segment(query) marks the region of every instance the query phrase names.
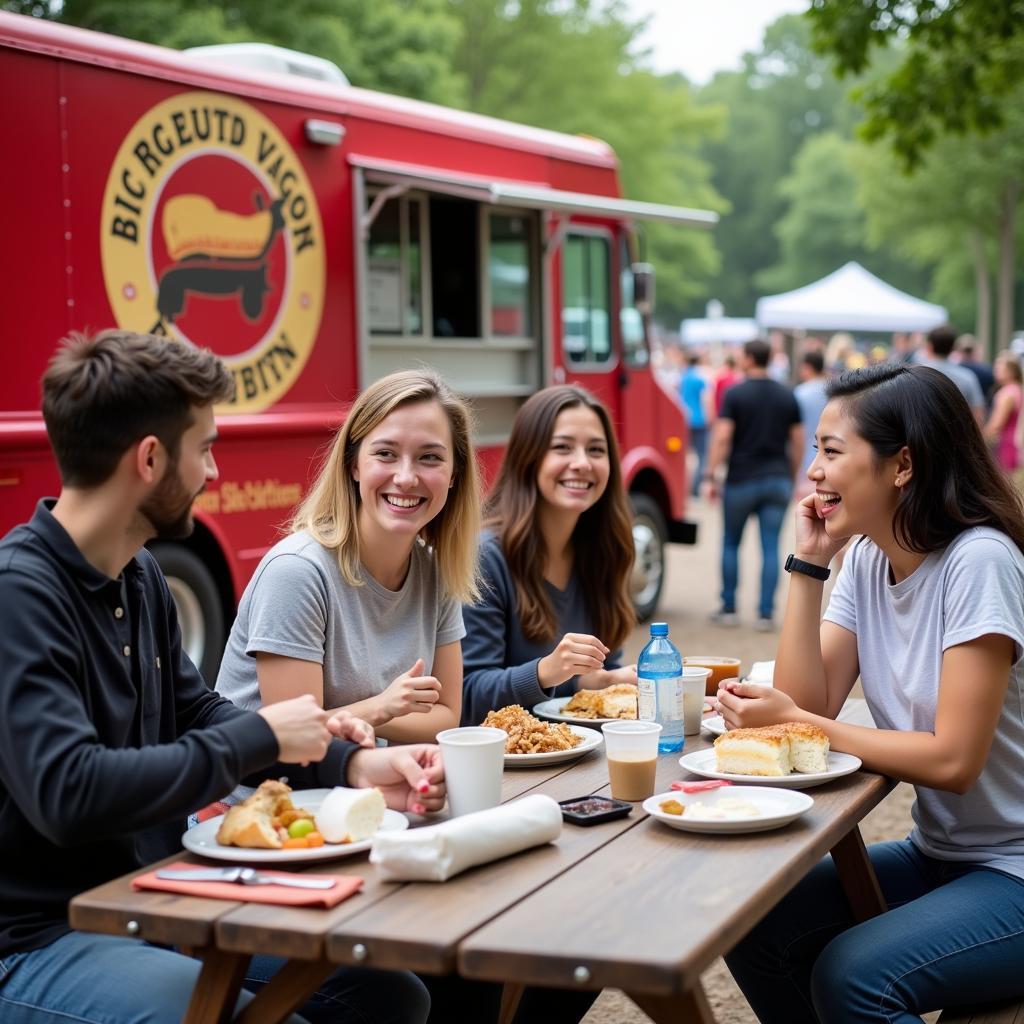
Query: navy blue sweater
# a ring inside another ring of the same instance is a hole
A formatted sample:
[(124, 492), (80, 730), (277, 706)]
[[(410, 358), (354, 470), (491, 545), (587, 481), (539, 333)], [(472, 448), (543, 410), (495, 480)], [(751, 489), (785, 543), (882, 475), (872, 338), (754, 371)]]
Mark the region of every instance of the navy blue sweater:
[[(541, 687), (537, 675), (538, 661), (552, 652), (566, 632), (594, 634), (593, 622), (574, 573), (564, 591), (544, 581), (557, 618), (556, 634), (551, 642), (536, 644), (523, 635), (513, 579), (498, 540), (493, 534), (486, 533), (481, 537), (480, 556), (483, 595), (477, 604), (463, 606), (463, 616), (467, 634), (462, 643), (464, 666), (462, 725), (479, 725), (490, 710), (518, 703), (528, 710), (538, 703), (552, 698), (571, 695), (577, 688), (577, 676), (549, 690)], [(621, 651), (615, 651), (604, 661), (607, 669), (619, 668)]]

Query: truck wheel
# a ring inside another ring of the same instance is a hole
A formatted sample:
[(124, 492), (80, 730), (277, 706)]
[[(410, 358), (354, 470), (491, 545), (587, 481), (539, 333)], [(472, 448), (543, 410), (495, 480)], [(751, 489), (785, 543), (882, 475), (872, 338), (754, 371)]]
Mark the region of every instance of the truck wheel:
[(165, 576), (175, 603), (182, 636), (182, 647), (201, 672), (208, 685), (213, 687), (226, 640), (224, 616), (218, 589), (210, 572), (195, 553), (182, 546), (163, 543), (152, 545), (151, 550)]
[(632, 530), (635, 553), (634, 564), (630, 583), (632, 599), (639, 622), (646, 621), (654, 615), (659, 601), (664, 581), (665, 569), (665, 546), (667, 538), (667, 530), (664, 517), (657, 503), (650, 496), (643, 494), (632, 494), (630, 498), (633, 510)]

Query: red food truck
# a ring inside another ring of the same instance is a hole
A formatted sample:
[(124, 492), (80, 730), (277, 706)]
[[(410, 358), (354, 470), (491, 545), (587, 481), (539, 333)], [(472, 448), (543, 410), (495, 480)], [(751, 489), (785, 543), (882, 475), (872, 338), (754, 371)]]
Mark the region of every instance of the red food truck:
[(211, 679), (242, 589), (310, 480), (315, 465), (360, 387), (387, 372), (415, 365), (432, 365), (474, 403), (484, 470), (493, 473), (517, 407), (535, 390), (553, 382), (579, 382), (603, 398), (615, 416), (635, 518), (635, 600), (641, 616), (653, 613), (662, 586), (665, 542), (694, 542), (696, 529), (684, 520), (686, 428), (681, 411), (653, 374), (646, 334), (653, 278), (635, 259), (635, 222), (648, 219), (706, 228), (714, 214), (621, 199), (615, 156), (606, 144), (352, 87), (344, 82), (311, 80), (299, 57), (283, 52), (298, 74), (224, 65), (205, 53), (183, 53), (17, 15), (0, 13), (0, 85), (7, 256), (2, 280), (5, 365), (0, 384), (0, 533), (30, 516), (38, 497), (58, 491), (58, 481), (39, 411), (39, 379), (58, 340), (70, 330), (117, 326), (190, 340), (222, 356), (238, 385), (234, 402), (218, 410), (220, 479), (197, 500), (195, 534), (184, 543), (152, 545), (178, 602), (186, 648)]

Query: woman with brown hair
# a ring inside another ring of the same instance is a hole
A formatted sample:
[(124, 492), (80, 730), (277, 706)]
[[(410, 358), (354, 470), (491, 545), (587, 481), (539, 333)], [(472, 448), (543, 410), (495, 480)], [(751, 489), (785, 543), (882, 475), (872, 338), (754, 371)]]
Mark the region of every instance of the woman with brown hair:
[(573, 694), (578, 688), (599, 689), (618, 682), (635, 682), (635, 668), (618, 666), (618, 650), (636, 621), (627, 588), (633, 559), (631, 523), (615, 435), (608, 412), (596, 398), (578, 386), (558, 386), (545, 389), (529, 399), (518, 412), (495, 487), (485, 509), (485, 531), (481, 544), (481, 598), (462, 609), (467, 628), (462, 723), (480, 723), (490, 710), (517, 703), (528, 709), (547, 698)]

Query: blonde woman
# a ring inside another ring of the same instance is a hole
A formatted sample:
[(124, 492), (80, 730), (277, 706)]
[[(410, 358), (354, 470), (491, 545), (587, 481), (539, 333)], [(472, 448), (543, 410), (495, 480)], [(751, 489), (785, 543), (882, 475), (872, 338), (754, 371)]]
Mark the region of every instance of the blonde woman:
[(265, 555), (243, 595), (218, 677), (216, 690), (243, 708), (255, 708), (309, 692), (327, 709), (344, 709), (369, 723), (388, 741), (407, 743), (432, 741), (440, 730), (458, 725), (461, 711), (463, 622), (460, 603), (476, 597), (476, 549), (480, 502), (478, 477), (468, 408), (437, 375), (426, 371), (403, 371), (378, 380), (356, 399), (319, 476), (291, 522), (291, 532)]

